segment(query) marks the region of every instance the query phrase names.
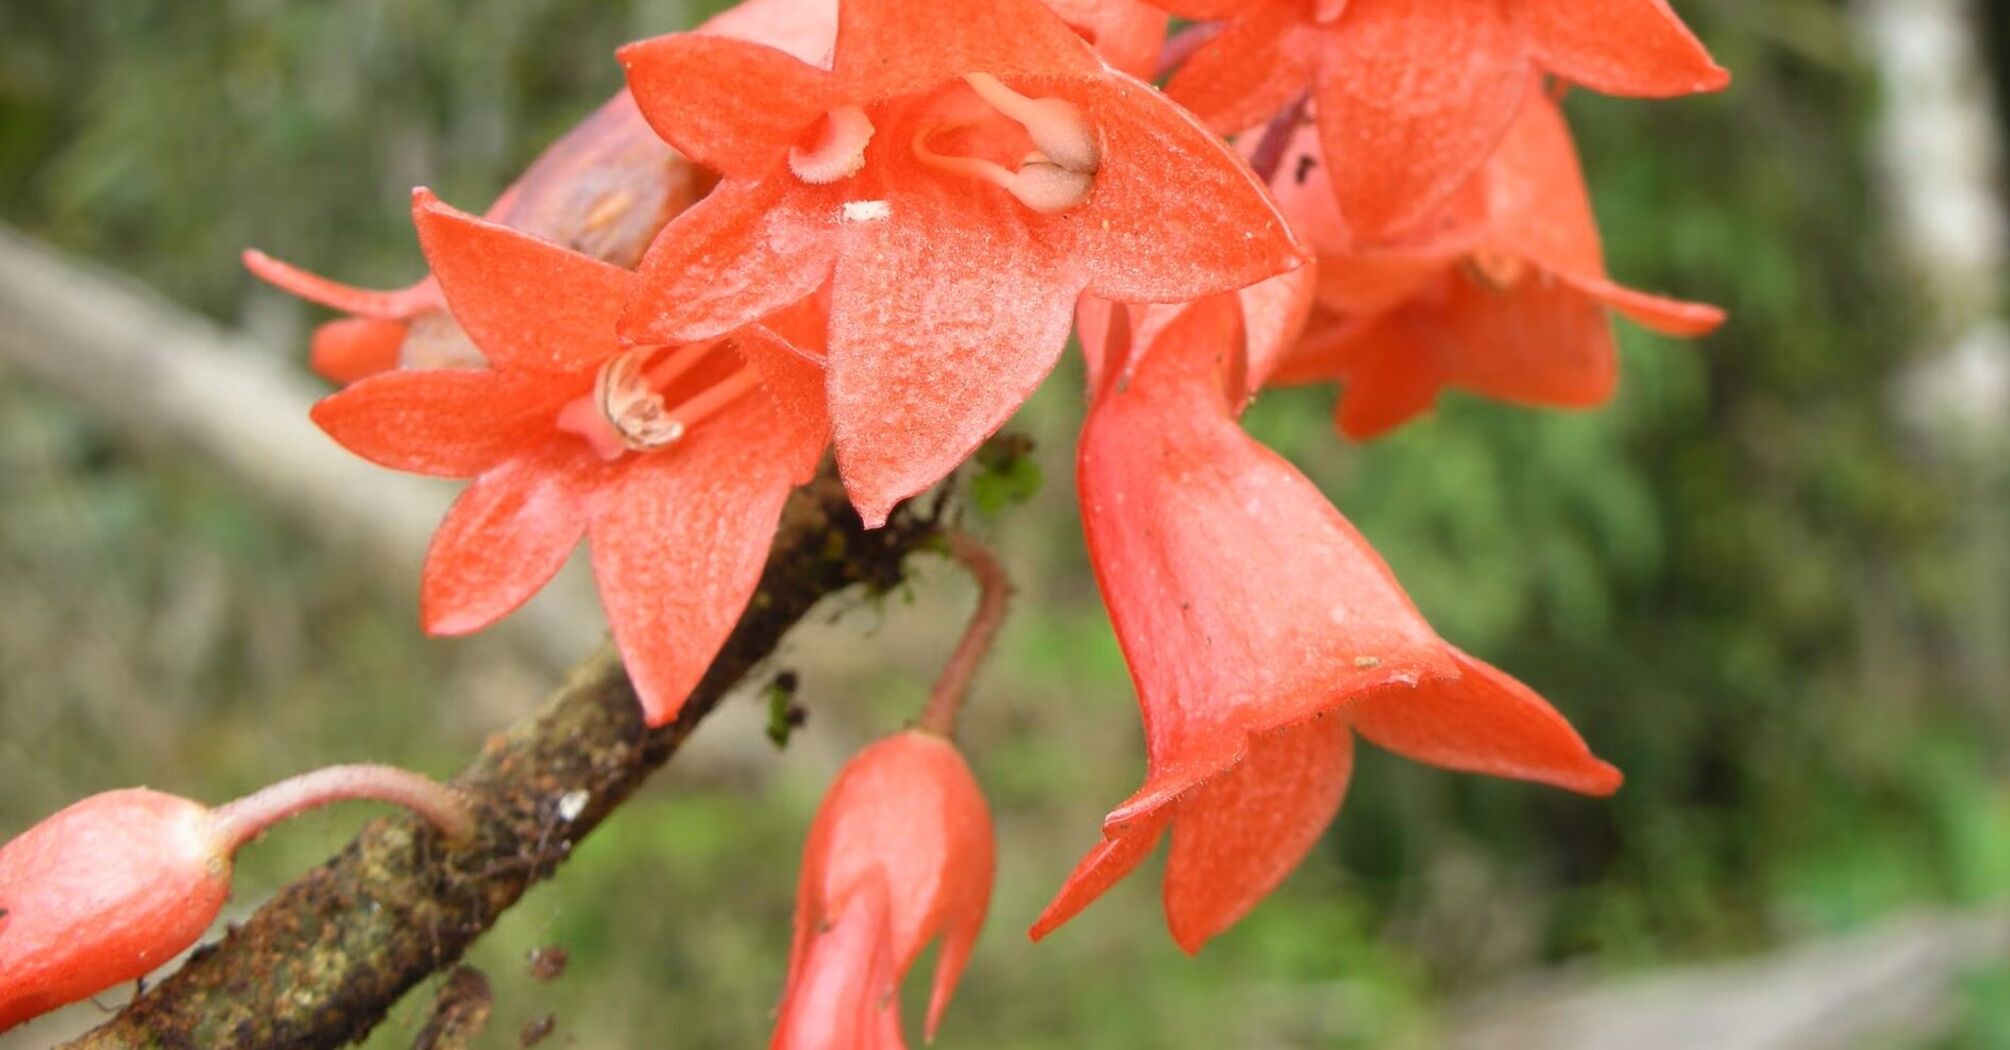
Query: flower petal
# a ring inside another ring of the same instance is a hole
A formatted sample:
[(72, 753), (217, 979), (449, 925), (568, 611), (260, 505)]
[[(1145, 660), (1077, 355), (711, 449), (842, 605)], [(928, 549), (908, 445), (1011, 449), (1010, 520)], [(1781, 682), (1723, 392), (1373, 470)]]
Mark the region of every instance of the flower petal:
[(1380, 436), (1431, 409), (1446, 381), (1424, 338), (1408, 328), (1413, 318), (1408, 311), (1400, 311), (1347, 335), (1339, 355), (1342, 361), (1339, 375), (1344, 384), (1335, 412), (1335, 423), (1341, 434), (1361, 442)]
[(1601, 303), (1544, 271), (1527, 272), (1511, 289), (1496, 290), (1463, 273), (1450, 280), (1450, 300), (1441, 311), (1412, 315), (1411, 332), (1418, 342), (1415, 351), (1435, 355), (1439, 372), (1450, 383), (1491, 398), (1526, 404), (1584, 408), (1603, 404), (1610, 398), (1618, 383), (1618, 360), (1610, 321)]
[(432, 539), (422, 575), (421, 620), (427, 634), (462, 635), (479, 631), (514, 611), (559, 571), (587, 527), (586, 496), (604, 471), (582, 444), (554, 442), (485, 471), (456, 500)]
[(834, 70), (850, 102), (867, 103), (938, 87), (971, 72), (987, 72), (1003, 80), (1032, 76), (1096, 76), (1104, 66), (1091, 47), (1040, 0), (845, 0), (840, 4)]
[(1264, 124), (1313, 87), (1319, 63), (1318, 51), (1325, 34), (1306, 25), (1301, 12), (1286, 4), (1271, 4), (1231, 22), (1181, 65), (1166, 84), (1167, 97), (1189, 109), (1218, 134), (1230, 135)]
[(414, 192), (413, 213), (421, 244), (454, 318), (494, 367), (501, 371), (574, 372), (590, 370), (622, 350), (614, 326), (635, 286), (635, 275), (579, 253), (453, 209), (422, 188)]
[(1708, 304), (1689, 302), (1636, 291), (1604, 279), (1590, 280), (1566, 277), (1566, 281), (1642, 326), (1663, 334), (1680, 337), (1696, 337), (1709, 334), (1724, 323), (1726, 315), (1722, 309)]
[(778, 48), (806, 63), (827, 69), (836, 33), (838, 0), (744, 0), (714, 16), (699, 27), (697, 32), (743, 40)]
[(314, 331), (310, 348), (310, 366), (316, 374), (335, 384), (346, 385), (371, 375), (396, 368), (407, 331), (405, 321), (355, 316), (324, 323)]
[(795, 346), (758, 324), (742, 330), (735, 337), (734, 348), (760, 376), (764, 392), (773, 405), (776, 423), (782, 430), (783, 459), (797, 484), (806, 483), (815, 475), (830, 435), (824, 372)]
[(1362, 736), (1379, 746), (1415, 760), (1454, 770), (1537, 782), (1592, 795), (1607, 795), (1617, 790), (1623, 778), (1617, 769), (1596, 757), (1568, 722), (1535, 692), (1502, 671), (1451, 648), (1460, 668), (1456, 676), (1430, 676), (1413, 687), (1393, 687), (1362, 695), (1346, 705), (1347, 720)]
[(641, 286), (619, 324), (620, 335), (636, 343), (678, 344), (716, 338), (808, 297), (828, 276), (837, 251), (836, 222), (840, 201), (831, 187), (802, 187), (783, 169), (755, 181), (728, 181), (670, 223), (653, 242), (641, 265)]
[(485, 370), (391, 371), (366, 378), (315, 404), (310, 417), (336, 441), (359, 456), (394, 470), (451, 477), (472, 477), (548, 438), (560, 403), (578, 391), (553, 391), (548, 380), (529, 380)]
[(1082, 279), (1055, 249), (1032, 236), (1014, 200), (1001, 193), (965, 193), (936, 181), (917, 180), (911, 190), (889, 200), (885, 219), (846, 226), (848, 240), (834, 278), (828, 368), (832, 422), (839, 467), (854, 503), (870, 528), (882, 524), (895, 504), (942, 479), (1010, 417), (1051, 370), (1065, 344)]
[(1045, 0), (1046, 4), (1090, 43), (1107, 64), (1113, 68), (1141, 79), (1153, 79), (1165, 39), (1169, 20), (1165, 12), (1142, 0)]
[(1507, 6), (1529, 40), (1531, 54), (1541, 66), (1567, 79), (1603, 93), (1639, 97), (1664, 97), (1720, 90), (1730, 83), (1730, 73), (1714, 62), (1704, 47), (1664, 0), (1520, 0)]
[(1344, 719), (1332, 714), (1254, 737), (1243, 761), (1178, 803), (1164, 885), (1164, 905), (1174, 941), (1191, 954), (1246, 915), (1300, 864), (1339, 812), (1351, 768), (1352, 740)]
[(1316, 97), (1321, 140), (1338, 202), (1353, 233), (1364, 240), (1379, 240), (1401, 233), (1436, 211), (1476, 172), (1503, 137), (1523, 103), (1529, 66), (1495, 0), (1356, 0), (1328, 34)]
[(1113, 832), (1093, 848), (1077, 866), (1029, 930), (1030, 939), (1039, 941), (1074, 917), (1134, 870), (1148, 857), (1164, 832), (1166, 820), (1161, 817)]
[(778, 1012), (772, 1050), (896, 1050), (901, 1048), (894, 954), (889, 922), (892, 894), (884, 878), (875, 876), (864, 881), (845, 901), (835, 903), (818, 928), (806, 931), (799, 961), (791, 966), (789, 984)]
[(649, 125), (667, 142), (696, 161), (732, 179), (754, 178), (774, 168), (822, 114), (838, 103), (831, 74), (774, 47), (704, 33), (674, 33), (628, 44), (616, 52), (626, 71), (629, 88)]
[(600, 489), (589, 531), (595, 576), (612, 631), (651, 727), (672, 722), (726, 639), (757, 586), (792, 479), (784, 434), (766, 400), (749, 396), (700, 425), (674, 447), (632, 458), (620, 476)]
[(389, 291), (366, 289), (340, 283), (283, 262), (255, 249), (246, 249), (240, 258), (248, 271), (263, 281), (307, 301), (359, 316), (387, 319), (405, 319), (419, 312), (442, 305), (438, 290), (430, 279), (425, 279), (407, 288)]
[(1195, 21), (1213, 21), (1244, 17), (1258, 17), (1273, 8), (1292, 8), (1299, 5), (1299, 0), (1154, 0), (1157, 5), (1179, 17)]
[[(1090, 290), (1099, 296), (1127, 302), (1182, 302), (1243, 287), (1303, 265), (1306, 255), (1261, 183), (1233, 149), (1153, 89), (1118, 73), (1056, 86), (1055, 93), (1076, 104), (1102, 135), (1102, 160), (1091, 195), (1083, 205), (1046, 222), (1071, 229), (1073, 260), (1088, 269)], [(1167, 179), (1168, 170), (1181, 173), (1178, 179)]]

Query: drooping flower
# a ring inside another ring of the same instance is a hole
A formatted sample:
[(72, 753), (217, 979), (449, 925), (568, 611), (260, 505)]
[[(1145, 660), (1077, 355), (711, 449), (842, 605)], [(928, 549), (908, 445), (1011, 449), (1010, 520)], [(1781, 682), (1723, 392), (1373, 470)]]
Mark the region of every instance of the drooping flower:
[(1226, 135), (1257, 126), (1308, 93), (1313, 101), (1325, 158), (1334, 172), (1331, 185), (1350, 229), (1364, 241), (1400, 234), (1439, 208), (1491, 153), (1525, 102), (1524, 83), (1538, 69), (1607, 94), (1659, 97), (1722, 89), (1730, 80), (1664, 0), (1154, 0), (1173, 14), (1227, 24), (1170, 79), (1167, 93)]
[[(800, 348), (767, 327), (749, 327), (707, 342), (672, 348), (624, 345), (615, 336), (615, 320), (637, 285), (635, 274), (447, 207), (420, 190), (413, 205), (420, 241), (449, 309), (489, 364), (486, 368), (402, 370), (366, 378), (316, 405), (313, 417), (338, 443), (393, 470), (473, 479), (436, 533), (423, 573), (421, 614), (427, 632), (453, 635), (478, 631), (517, 608), (555, 574), (582, 536), (589, 537), (601, 600), (650, 725), (672, 720), (753, 594), (787, 493), (812, 475), (827, 440), (820, 372)], [(810, 340), (823, 330), (812, 302), (770, 323)]]
[[(1031, 931), (1037, 939), (1066, 921), (1136, 867), (1167, 831), (1173, 838), (1164, 891), (1171, 934), (1189, 952), (1240, 919), (1296, 866), (1335, 816), (1345, 792), (1355, 734), (1408, 757), (1453, 769), (1526, 779), (1599, 795), (1617, 789), (1619, 772), (1594, 757), (1561, 716), (1527, 687), (1437, 637), (1366, 542), (1305, 477), (1239, 429), (1240, 304), (1225, 295), (1188, 307), (1126, 351), (1116, 339), (1080, 445), (1078, 478), (1086, 536), (1098, 582), (1137, 687), (1150, 766), (1145, 785), (1106, 818), (1101, 842), (1082, 862)], [(1119, 353), (1144, 355), (1118, 368)]]
[(624, 321), (623, 334), (639, 340), (678, 341), (715, 338), (831, 283), (827, 386), (840, 469), (867, 524), (879, 525), (894, 504), (937, 481), (1002, 424), (1054, 365), (1066, 339), (1074, 303), (1083, 291), (1122, 301), (1179, 301), (1246, 285), (1299, 264), (1298, 248), (1252, 174), (1223, 143), (1145, 84), (1108, 68), (1076, 33), (1037, 0), (844, 0), (828, 69), (752, 44), (680, 33), (631, 45), (619, 53), (645, 116), (671, 144), (725, 176), (717, 190), (665, 228), (643, 262), (644, 287)]
[[(627, 92), (623, 90), (553, 144), (487, 209), (486, 219), (574, 249), (619, 267), (634, 267), (653, 235), (706, 191), (710, 179), (673, 152), (645, 124)], [(480, 364), (480, 355), (448, 316), (436, 281), (430, 276), (407, 288), (390, 292), (362, 289), (323, 278), (249, 249), (243, 262), (255, 275), (304, 299), (353, 315), (318, 327), (309, 352), (312, 369), (332, 382), (343, 384), (400, 366), (431, 367)]]
[(988, 807), (964, 759), (949, 740), (924, 730), (910, 730), (877, 742), (854, 757), (839, 774), (820, 807), (805, 848), (788, 980), (772, 1045), (777, 1050), (897, 1050), (905, 1045), (900, 1032), (897, 985), (928, 943), (942, 937), (926, 1025), (931, 1040), (984, 922), (995, 869), (993, 834)]
[(1376, 436), (1429, 409), (1447, 386), (1517, 403), (1584, 408), (1607, 402), (1618, 381), (1617, 355), (1609, 314), (1612, 310), (1664, 335), (1699, 336), (1722, 324), (1723, 310), (1627, 289), (1606, 274), (1597, 226), (1567, 123), (1555, 102), (1535, 83), (1529, 101), (1493, 159), (1432, 224), (1405, 241), (1365, 250), (1348, 247), (1322, 183), (1330, 165), (1297, 162), (1277, 193), (1302, 234), (1319, 252), (1320, 314), (1278, 371), (1279, 383), (1339, 379), (1345, 386), (1336, 412), (1339, 430), (1357, 439)]
[(407, 805), (433, 821), (451, 839), (472, 835), (473, 819), (451, 790), (412, 773), (381, 766), (341, 766), (304, 774), (214, 810), (192, 801), (147, 789), (113, 790), (84, 799), (45, 819), (0, 848), (0, 1033), (54, 1009), (146, 975), (194, 943), (212, 924), (229, 896), (235, 852), (275, 823), (301, 811), (337, 800), (367, 798)]

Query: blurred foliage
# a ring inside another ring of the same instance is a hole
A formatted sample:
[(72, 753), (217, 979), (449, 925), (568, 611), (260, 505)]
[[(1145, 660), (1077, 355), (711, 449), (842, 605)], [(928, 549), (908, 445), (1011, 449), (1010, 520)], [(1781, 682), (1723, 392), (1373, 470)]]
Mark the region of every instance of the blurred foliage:
[[(1452, 396), (1434, 417), (1370, 447), (1346, 447), (1328, 429), (1329, 390), (1281, 391), (1256, 405), (1249, 426), (1306, 468), (1370, 536), (1446, 636), (1511, 669), (1556, 701), (1630, 782), (1603, 803), (1425, 769), (1369, 753), (1330, 844), (1269, 903), (1194, 961), (1169, 946), (1144, 875), (1036, 951), (1018, 935), (1140, 767), (1124, 669), (1095, 599), (1069, 501), (1080, 380), (1067, 368), (1019, 420), (1038, 440), (1037, 461), (990, 475), (987, 499), (1024, 596), (972, 716), (973, 751), (1006, 835), (996, 918), (944, 1033), (950, 1046), (1430, 1046), (1439, 1002), (1532, 965), (1574, 957), (1614, 967), (1713, 957), (1930, 903), (1999, 899), (2010, 884), (2010, 712), (1988, 655), (2004, 646), (1967, 615), (2006, 538), (1976, 524), (2004, 495), (1894, 427), (1889, 388), (1932, 337), (1875, 213), (1863, 157), (1873, 95), (1837, 5), (1820, 0), (1693, 0), (1680, 6), (1739, 79), (1727, 96), (1659, 103), (1571, 97), (1616, 276), (1731, 308), (1731, 326), (1694, 346), (1624, 331), (1627, 382), (1613, 410), (1587, 415), (1525, 412)], [(414, 183), (478, 209), (548, 140), (620, 84), (613, 46), (702, 16), (677, 0), (297, 3), (99, 0), (0, 6), (0, 214), (220, 316), (244, 311), (298, 341), (317, 314), (251, 286), (234, 261), (247, 243), (360, 283), (402, 284), (419, 272), (404, 205)], [(537, 692), (539, 677), (493, 645), (420, 641), (410, 611), (198, 465), (113, 444), (102, 428), (10, 380), (0, 387), (0, 657), (0, 834), (86, 791), (142, 779), (215, 798), (318, 762), (364, 755), (443, 771)], [(926, 582), (830, 629), (885, 666), (803, 671), (810, 723), (754, 780), (651, 793), (590, 841), (477, 951), (501, 995), (495, 1046), (514, 1045), (516, 1024), (550, 1011), (579, 1046), (740, 1046), (760, 1039), (782, 974), (797, 842), (833, 759), (805, 753), (806, 737), (852, 743), (898, 724), (921, 694), (948, 610)], [(316, 860), (355, 825), (337, 814), (248, 853), (245, 899)], [(1962, 1046), (2004, 1045), (2004, 973), (1976, 974)], [(573, 953), (563, 982), (536, 984), (521, 960), (545, 943)], [(406, 1044), (416, 1023), (402, 1013), (373, 1046)]]

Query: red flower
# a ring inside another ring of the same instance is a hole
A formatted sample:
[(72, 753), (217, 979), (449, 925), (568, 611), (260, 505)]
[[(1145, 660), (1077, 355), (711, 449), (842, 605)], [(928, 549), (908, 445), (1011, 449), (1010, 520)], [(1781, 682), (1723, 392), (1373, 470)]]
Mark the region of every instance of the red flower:
[(1523, 105), (1525, 84), (1532, 70), (1546, 71), (1603, 93), (1638, 96), (1668, 96), (1720, 89), (1730, 81), (1664, 0), (1154, 0), (1170, 12), (1194, 19), (1228, 19), (1223, 30), (1179, 69), (1167, 86), (1168, 94), (1226, 135), (1258, 125), (1309, 91), (1314, 103), (1325, 156), (1335, 172), (1332, 186), (1349, 226), (1364, 240), (1382, 239), (1422, 220), (1443, 204), (1489, 155)]
[[(487, 219), (583, 252), (619, 267), (633, 267), (657, 230), (705, 191), (707, 182), (657, 138), (641, 118), (631, 97), (624, 90), (550, 146), (485, 213)], [(356, 316), (326, 323), (316, 330), (310, 352), (310, 366), (326, 379), (341, 385), (392, 368), (479, 365), (480, 355), (452, 323), (436, 282), (430, 276), (401, 291), (373, 291), (342, 284), (293, 267), (253, 249), (244, 253), (244, 264), (258, 277), (297, 296)]]
[(932, 1038), (983, 924), (996, 865), (989, 810), (963, 758), (947, 739), (917, 729), (886, 738), (860, 752), (842, 770), (823, 801), (806, 843), (788, 981), (773, 1042), (775, 1050), (883, 1050), (902, 1047), (896, 986), (930, 940), (943, 936), (925, 1030)]
[[(557, 571), (582, 535), (589, 536), (602, 603), (651, 725), (672, 720), (754, 591), (785, 496), (812, 474), (827, 439), (820, 372), (772, 330), (750, 327), (721, 340), (673, 349), (623, 346), (615, 337), (615, 320), (636, 286), (635, 274), (446, 207), (421, 190), (413, 206), (421, 244), (452, 314), (490, 364), (486, 369), (403, 370), (370, 377), (317, 404), (314, 420), (351, 451), (396, 470), (475, 479), (449, 512), (430, 549), (423, 576), (422, 619), (430, 634), (460, 634), (479, 630), (515, 609)], [(822, 330), (814, 319), (789, 331)]]
[(829, 398), (839, 464), (863, 517), (877, 526), (895, 503), (937, 481), (1003, 423), (1052, 367), (1066, 340), (1072, 308), (1082, 291), (1125, 301), (1178, 301), (1242, 286), (1298, 265), (1297, 246), (1255, 179), (1225, 145), (1145, 84), (1111, 70), (1052, 12), (1033, 0), (844, 0), (830, 68), (810, 65), (770, 48), (682, 33), (630, 45), (619, 53), (645, 116), (672, 145), (725, 175), (717, 191), (669, 225), (644, 258), (644, 288), (623, 322), (625, 336), (658, 341), (704, 340), (734, 329), (831, 283)]
[(1336, 415), (1340, 430), (1356, 439), (1377, 436), (1428, 409), (1448, 385), (1520, 404), (1590, 407), (1609, 400), (1617, 381), (1617, 359), (1608, 309), (1664, 334), (1697, 337), (1719, 326), (1725, 315), (1718, 308), (1645, 294), (1617, 285), (1606, 274), (1595, 220), (1567, 125), (1556, 104), (1534, 84), (1531, 98), (1495, 157), (1431, 228), (1409, 241), (1365, 251), (1347, 251), (1322, 183), (1321, 165), (1278, 189), (1284, 206), (1321, 253), (1318, 280), (1323, 314), (1277, 374), (1282, 383), (1337, 378), (1346, 385)]
[(152, 791), (133, 789), (98, 794), (60, 811), (0, 848), (0, 1033), (40, 1014), (150, 973), (196, 941), (215, 919), (231, 890), (231, 850), (215, 833), (210, 810), (197, 803)]
[(1106, 818), (1103, 841), (1084, 860), (1031, 931), (1037, 939), (1067, 920), (1138, 865), (1168, 828), (1174, 837), (1165, 883), (1165, 905), (1174, 938), (1190, 952), (1240, 918), (1296, 866), (1337, 812), (1347, 783), (1354, 734), (1409, 757), (1454, 769), (1533, 780), (1598, 795), (1617, 789), (1621, 776), (1591, 753), (1560, 715), (1520, 683), (1438, 638), (1364, 540), (1300, 473), (1243, 433), (1235, 421), (1241, 334), (1236, 299), (1219, 296), (1187, 308), (1136, 349), (1145, 356), (1125, 369), (1108, 368), (1081, 440), (1078, 477), (1087, 540), (1098, 580), (1138, 690), (1148, 743), (1149, 775), (1143, 787)]

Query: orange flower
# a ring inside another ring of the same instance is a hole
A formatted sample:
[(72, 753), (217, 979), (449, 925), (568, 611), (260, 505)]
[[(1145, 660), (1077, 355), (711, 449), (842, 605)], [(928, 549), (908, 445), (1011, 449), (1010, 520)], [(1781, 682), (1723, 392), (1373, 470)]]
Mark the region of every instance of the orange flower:
[(1320, 315), (1276, 375), (1278, 383), (1338, 379), (1345, 385), (1336, 418), (1341, 431), (1354, 438), (1376, 437), (1428, 409), (1447, 386), (1515, 403), (1584, 408), (1608, 401), (1617, 383), (1617, 355), (1607, 311), (1615, 311), (1658, 332), (1681, 336), (1705, 335), (1725, 319), (1721, 309), (1638, 292), (1614, 283), (1606, 274), (1598, 231), (1567, 124), (1557, 104), (1532, 83), (1530, 100), (1487, 168), (1428, 227), (1406, 241), (1369, 249), (1351, 249), (1322, 184), (1328, 165), (1293, 163), (1278, 190), (1284, 206), (1319, 253)]
[(762, 46), (682, 33), (631, 45), (619, 52), (645, 116), (669, 142), (725, 176), (717, 190), (668, 226), (643, 261), (644, 289), (624, 320), (623, 335), (642, 341), (688, 341), (726, 333), (830, 284), (829, 401), (839, 466), (863, 518), (877, 526), (894, 504), (940, 479), (1008, 418), (1052, 368), (1066, 341), (1075, 302), (1084, 291), (1124, 301), (1180, 301), (1249, 284), (1302, 262), (1288, 230), (1248, 168), (1218, 139), (1144, 83), (1112, 70), (1054, 13), (1034, 0), (844, 0), (828, 69)]
[(897, 985), (929, 941), (943, 937), (925, 1029), (931, 1040), (984, 922), (996, 866), (990, 811), (968, 767), (952, 743), (927, 731), (913, 730), (884, 739), (860, 752), (842, 770), (820, 806), (805, 847), (788, 981), (772, 1046), (777, 1050), (896, 1050), (904, 1045), (900, 1034)]
[(1592, 754), (1563, 718), (1527, 687), (1438, 638), (1367, 543), (1305, 478), (1239, 429), (1241, 306), (1227, 295), (1185, 308), (1128, 351), (1114, 338), (1079, 451), (1078, 481), (1086, 536), (1097, 579), (1138, 690), (1150, 766), (1146, 784), (1105, 819), (1102, 842), (1081, 863), (1031, 931), (1036, 940), (1069, 919), (1137, 866), (1169, 829), (1174, 839), (1165, 882), (1165, 906), (1174, 938), (1190, 952), (1243, 916), (1299, 863), (1337, 813), (1347, 784), (1354, 735), (1418, 760), (1459, 770), (1526, 779), (1599, 795), (1616, 790), (1621, 775)]
[(1664, 0), (1153, 0), (1176, 15), (1203, 20), (1227, 20), (1223, 29), (1178, 70), (1166, 89), (1224, 135), (1255, 127), (1308, 93), (1314, 102), (1325, 157), (1333, 171), (1332, 188), (1349, 227), (1364, 240), (1396, 236), (1437, 210), (1487, 158), (1521, 109), (1530, 71), (1539, 70), (1608, 94), (1657, 97), (1721, 89), (1730, 81)]

